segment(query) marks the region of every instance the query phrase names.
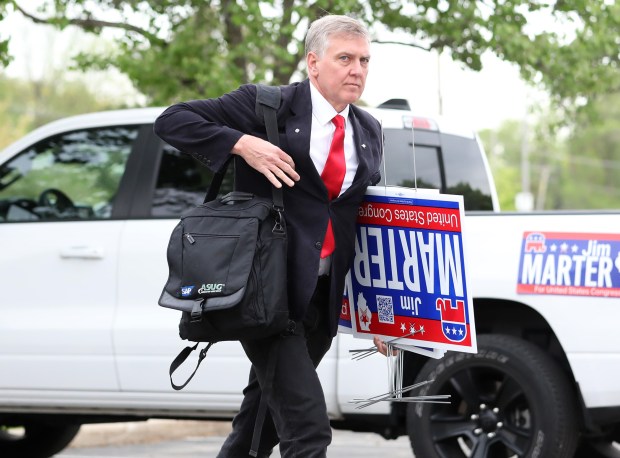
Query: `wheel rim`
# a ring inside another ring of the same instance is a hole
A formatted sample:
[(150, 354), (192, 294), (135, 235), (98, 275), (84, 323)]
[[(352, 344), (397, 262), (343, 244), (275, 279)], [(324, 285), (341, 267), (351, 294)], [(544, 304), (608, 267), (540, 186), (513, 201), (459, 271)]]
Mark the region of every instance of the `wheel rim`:
[(535, 417), (532, 411), (533, 407), (521, 385), (510, 375), (493, 367), (477, 366), (464, 369), (454, 374), (442, 384), (437, 384), (437, 393), (451, 394), (450, 404), (441, 404), (431, 405), (429, 418), (433, 444), (439, 456), (443, 458), (465, 457), (478, 458), (504, 458), (525, 456), (534, 441)]

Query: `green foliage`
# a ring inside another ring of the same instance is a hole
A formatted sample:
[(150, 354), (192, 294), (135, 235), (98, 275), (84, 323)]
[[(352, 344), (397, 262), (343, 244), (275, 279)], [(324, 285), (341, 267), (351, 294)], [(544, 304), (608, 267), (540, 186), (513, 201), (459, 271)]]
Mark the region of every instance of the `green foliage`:
[(535, 209), (599, 209), (620, 208), (620, 194), (617, 183), (620, 172), (620, 93), (608, 96), (605, 100), (594, 100), (588, 113), (579, 113), (570, 131), (557, 131), (549, 127), (557, 124), (553, 113), (543, 113), (536, 124), (525, 129), (519, 121), (507, 121), (495, 130), (482, 131), (480, 136), (487, 152), (500, 199), (501, 208), (505, 210), (515, 209), (514, 202), (516, 194), (522, 190), (522, 156), (523, 138), (525, 134), (528, 153), (530, 191), (535, 195)]
[(579, 97), (590, 99), (600, 94), (613, 93), (620, 90), (620, 55), (617, 50), (620, 43), (620, 3), (613, 1), (596, 0), (598, 1), (574, 0), (557, 2), (556, 8), (559, 13), (569, 18), (576, 8), (580, 13), (573, 21), (579, 25), (569, 46), (561, 46), (550, 48), (544, 56), (545, 58), (531, 64), (526, 70), (532, 72), (537, 71), (542, 77), (543, 83), (558, 100), (574, 100)]
[[(11, 57), (9, 54), (9, 41), (8, 37), (3, 36), (0, 29), (0, 68), (8, 65), (11, 61)], [(0, 0), (0, 25), (3, 20), (8, 12), (7, 8), (8, 4), (7, 0)]]
[(0, 150), (4, 147), (21, 137), (29, 131), (50, 121), (72, 115), (109, 109), (118, 107), (117, 103), (99, 100), (89, 90), (83, 81), (67, 81), (62, 74), (52, 74), (47, 81), (26, 81), (7, 78), (0, 75)]
[(0, 66), (7, 66), (10, 62), (11, 58), (8, 53), (8, 43), (9, 43), (8, 39), (4, 40), (0, 40)]
[[(38, 11), (24, 10), (27, 2), (19, 0), (0, 0), (0, 16), (10, 9), (18, 9), (34, 21), (53, 24), (60, 28), (74, 25), (95, 33), (107, 28), (124, 30), (115, 51), (96, 55), (87, 52), (76, 60), (82, 68), (116, 67), (131, 78), (136, 87), (157, 105), (194, 97), (212, 97), (246, 82), (287, 83), (296, 73), (303, 56), (303, 39), (309, 22), (325, 14), (347, 14), (362, 19), (382, 35), (396, 31), (409, 45), (451, 52), (452, 56), (474, 70), (481, 69), (481, 55), (489, 50), (503, 59), (518, 64), (526, 80), (539, 83), (550, 90), (558, 102), (569, 107), (588, 100), (597, 94), (618, 90), (618, 44), (620, 40), (620, 6), (616, 2), (599, 0), (415, 0), (370, 0), (364, 3), (352, 0), (250, 0), (231, 2), (204, 0), (156, 0), (43, 0)], [(0, 62), (6, 62), (8, 48), (0, 42)], [(531, 22), (544, 24), (536, 29)]]
[(521, 155), (522, 135), (523, 128), (520, 121), (508, 120), (494, 130), (484, 130), (479, 134), (488, 156), (489, 162), (494, 178), (500, 204), (501, 210), (515, 210), (515, 198), (517, 194), (521, 189), (520, 159)]
[(618, 186), (618, 177), (620, 177), (620, 92), (603, 100), (598, 100), (590, 107), (598, 115), (594, 120), (588, 115), (582, 113), (578, 118), (571, 134), (566, 140), (566, 155), (558, 166), (558, 176), (557, 185), (561, 192), (556, 198), (560, 208), (566, 208), (567, 203), (574, 207), (595, 209), (608, 208), (620, 208), (620, 190)]

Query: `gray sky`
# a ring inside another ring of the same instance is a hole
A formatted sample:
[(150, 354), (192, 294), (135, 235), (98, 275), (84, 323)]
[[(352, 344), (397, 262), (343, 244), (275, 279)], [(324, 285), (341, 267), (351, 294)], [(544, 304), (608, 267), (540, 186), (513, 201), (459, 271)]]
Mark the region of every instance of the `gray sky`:
[(534, 91), (526, 86), (520, 78), (516, 67), (489, 54), (483, 57), (484, 69), (479, 72), (463, 69), (462, 64), (454, 62), (446, 53), (439, 58), (436, 52), (429, 52), (405, 46), (373, 44), (371, 50), (371, 68), (364, 97), (370, 104), (377, 104), (390, 98), (404, 98), (408, 99), (414, 111), (432, 115), (439, 113), (439, 93), (441, 97), (444, 116), (465, 120), (472, 128), (479, 129), (493, 127), (506, 118), (521, 119), (525, 114), (528, 101), (532, 99)]

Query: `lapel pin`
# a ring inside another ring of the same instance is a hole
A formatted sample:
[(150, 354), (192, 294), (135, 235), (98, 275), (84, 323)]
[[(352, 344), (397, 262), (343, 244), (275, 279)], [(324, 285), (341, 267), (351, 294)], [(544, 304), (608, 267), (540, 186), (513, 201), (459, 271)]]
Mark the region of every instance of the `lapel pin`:
[(295, 130), (295, 133), (299, 133), (300, 131), (299, 127), (298, 129), (297, 127)]
[(361, 144), (362, 148), (366, 148), (366, 145), (365, 144)]

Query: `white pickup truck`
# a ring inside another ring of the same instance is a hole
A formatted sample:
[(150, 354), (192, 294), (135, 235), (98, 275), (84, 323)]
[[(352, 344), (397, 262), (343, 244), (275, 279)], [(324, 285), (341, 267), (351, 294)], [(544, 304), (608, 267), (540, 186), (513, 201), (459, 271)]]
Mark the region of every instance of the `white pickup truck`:
[[(137, 109), (78, 116), (47, 124), (0, 152), (0, 457), (45, 458), (65, 448), (83, 423), (170, 418), (231, 419), (238, 407), (249, 365), (238, 343), (220, 343), (213, 347), (195, 379), (181, 393), (171, 389), (167, 372), (172, 359), (187, 343), (178, 339), (178, 313), (156, 305), (167, 274), (165, 251), (171, 231), (183, 211), (201, 200), (212, 173), (154, 136), (151, 125), (161, 109)], [(493, 182), (478, 137), (458, 124), (414, 116), (410, 111), (383, 107), (371, 111), (384, 122), (388, 185), (413, 186), (412, 131), (415, 138), (417, 185), (464, 196), (466, 215), (464, 225), (469, 285), (474, 302), (478, 354), (449, 352), (440, 360), (406, 353), (403, 385), (423, 380), (435, 380), (416, 394), (451, 394), (451, 404), (378, 403), (361, 410), (348, 401), (388, 391), (386, 359), (380, 355), (353, 362), (349, 351), (369, 344), (340, 334), (319, 369), (334, 428), (377, 432), (387, 439), (407, 434), (418, 458), (571, 457), (620, 457), (614, 442), (620, 439), (620, 212), (499, 214)]]

